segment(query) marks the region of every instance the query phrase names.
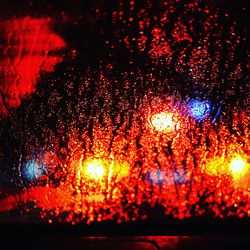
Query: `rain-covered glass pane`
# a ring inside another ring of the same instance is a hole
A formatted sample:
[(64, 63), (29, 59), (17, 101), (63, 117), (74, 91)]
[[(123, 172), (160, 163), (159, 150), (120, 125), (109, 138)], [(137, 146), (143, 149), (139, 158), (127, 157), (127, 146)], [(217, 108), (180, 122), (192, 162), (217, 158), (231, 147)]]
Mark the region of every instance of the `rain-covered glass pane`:
[(42, 222), (49, 223), (62, 222), (89, 225), (95, 222), (110, 221), (120, 223), (125, 222), (196, 218), (250, 218), (249, 83), (247, 66), (248, 42), (248, 14), (246, 1), (195, 1), (132, 0), (128, 1), (111, 0), (55, 1), (4, 1), (0, 2), (0, 213), (0, 222)]

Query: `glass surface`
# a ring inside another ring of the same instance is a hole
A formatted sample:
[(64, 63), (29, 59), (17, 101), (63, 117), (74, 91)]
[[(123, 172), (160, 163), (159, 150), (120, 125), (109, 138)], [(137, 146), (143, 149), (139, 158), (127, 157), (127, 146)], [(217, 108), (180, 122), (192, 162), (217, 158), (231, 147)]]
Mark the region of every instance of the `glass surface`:
[(127, 1), (110, 0), (92, 1), (4, 1), (0, 3), (0, 192), (0, 222), (11, 223), (25, 222), (50, 224), (61, 223), (88, 225), (103, 222), (114, 223), (148, 221), (167, 223), (175, 220), (180, 221), (187, 219), (226, 219), (231, 218), (250, 219), (249, 91), (247, 63), (248, 45), (248, 11), (246, 1), (153, 1), (149, 0)]

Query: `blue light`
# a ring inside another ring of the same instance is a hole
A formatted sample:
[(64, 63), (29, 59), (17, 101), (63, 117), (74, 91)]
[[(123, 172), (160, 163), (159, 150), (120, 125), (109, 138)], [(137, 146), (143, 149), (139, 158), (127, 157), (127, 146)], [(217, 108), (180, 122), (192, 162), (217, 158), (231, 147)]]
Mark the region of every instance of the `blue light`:
[(165, 178), (166, 177), (166, 173), (164, 171), (160, 170), (158, 170), (151, 172), (149, 175), (149, 180), (157, 184), (161, 184)]
[(174, 174), (174, 178), (175, 184), (178, 184), (179, 185), (184, 183), (185, 181), (185, 176), (180, 174), (178, 174), (180, 173), (175, 171)]
[(201, 101), (192, 99), (188, 102), (187, 106), (188, 110), (188, 114), (195, 119), (200, 121), (206, 119), (209, 114), (211, 110), (211, 106), (209, 101)]
[(213, 124), (220, 115), (222, 107), (222, 103), (220, 103), (220, 104), (215, 115), (213, 120), (212, 122)]
[(22, 171), (25, 178), (30, 181), (33, 180), (35, 180), (42, 176), (46, 171), (45, 167), (34, 162), (27, 162)]

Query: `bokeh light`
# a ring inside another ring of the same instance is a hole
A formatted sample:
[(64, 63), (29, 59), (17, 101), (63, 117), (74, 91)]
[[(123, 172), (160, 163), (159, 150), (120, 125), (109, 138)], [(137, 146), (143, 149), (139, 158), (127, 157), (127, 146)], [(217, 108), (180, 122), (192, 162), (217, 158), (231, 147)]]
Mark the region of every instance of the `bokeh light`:
[(115, 177), (118, 181), (119, 180), (122, 178), (127, 177), (130, 173), (130, 167), (128, 163), (126, 162), (124, 162), (114, 161), (110, 163), (109, 174), (110, 172), (111, 177)]
[(173, 114), (166, 112), (160, 112), (162, 113), (158, 113), (153, 115), (152, 114), (151, 121), (153, 127), (156, 131), (165, 133), (170, 132), (174, 132), (178, 125), (177, 121), (174, 120), (176, 120), (173, 116)]
[(107, 171), (106, 166), (106, 162), (101, 159), (90, 159), (92, 160), (88, 160), (84, 165), (84, 175), (88, 178), (97, 180), (102, 179), (105, 175)]
[(247, 172), (249, 169), (249, 165), (245, 159), (243, 159), (239, 154), (232, 159), (230, 163), (229, 168), (232, 173), (234, 179), (237, 180), (244, 176)]
[(39, 178), (44, 174), (46, 173), (46, 169), (45, 166), (42, 165), (32, 161), (28, 161), (24, 166), (22, 172), (26, 180), (30, 181), (35, 180)]
[(213, 159), (206, 163), (204, 171), (206, 174), (215, 175), (225, 174), (227, 171), (227, 167), (228, 163), (224, 157), (217, 157)]
[(164, 171), (160, 170), (154, 170), (156, 171), (152, 171), (149, 175), (149, 180), (154, 183), (159, 184), (161, 184), (164, 180), (166, 176), (166, 173)]
[(130, 168), (128, 163), (112, 159), (104, 158), (89, 158), (83, 165), (82, 170), (83, 176), (89, 179), (100, 180), (107, 178), (110, 180), (113, 178), (117, 179), (115, 180), (120, 180), (120, 179), (129, 175)]
[(192, 100), (189, 100), (187, 105), (188, 111), (188, 115), (199, 121), (204, 120), (209, 114), (211, 110), (211, 106), (210, 102), (206, 101), (202, 101), (194, 99), (190, 99)]

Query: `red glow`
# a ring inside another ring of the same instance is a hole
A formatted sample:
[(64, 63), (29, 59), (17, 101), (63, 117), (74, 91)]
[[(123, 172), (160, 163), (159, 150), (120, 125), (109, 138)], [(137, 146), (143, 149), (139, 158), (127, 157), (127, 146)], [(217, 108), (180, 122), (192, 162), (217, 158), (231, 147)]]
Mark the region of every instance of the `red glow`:
[(172, 57), (172, 53), (171, 48), (168, 43), (165, 39), (166, 38), (166, 34), (163, 30), (159, 28), (156, 28), (152, 30), (153, 39), (152, 40), (151, 50), (149, 52), (151, 58), (156, 59), (162, 57), (168, 62), (170, 62)]
[[(135, 161), (134, 155), (127, 156), (127, 161), (124, 161), (119, 154), (114, 157), (104, 157), (105, 149), (100, 140), (94, 142), (99, 144), (99, 148), (95, 147), (95, 155), (100, 157), (87, 157), (84, 159), (83, 155), (79, 154), (81, 148), (79, 142), (73, 136), (71, 146), (69, 144), (69, 162), (64, 166), (67, 171), (66, 180), (57, 187), (46, 186), (42, 187), (31, 187), (16, 195), (10, 195), (0, 201), (0, 211), (9, 211), (15, 209), (21, 204), (34, 201), (36, 206), (43, 209), (41, 217), (47, 218), (46, 211), (53, 210), (59, 221), (61, 212), (69, 212), (68, 217), (61, 220), (75, 223), (83, 219), (88, 218), (88, 223), (108, 219), (112, 219), (115, 214), (119, 213), (119, 221), (130, 221), (131, 217), (121, 201), (124, 199), (124, 191), (127, 191), (126, 197), (128, 204), (135, 202), (139, 204), (147, 202), (153, 206), (157, 201), (161, 201), (161, 204), (164, 208), (166, 214), (171, 214), (175, 217), (180, 219), (192, 216), (188, 207), (195, 206), (195, 215), (201, 215), (207, 211), (199, 207), (200, 194), (207, 192), (212, 192), (213, 196), (207, 196), (206, 201), (209, 205), (209, 209), (214, 212), (217, 217), (234, 215), (241, 216), (247, 213), (249, 217), (250, 205), (248, 201), (249, 193), (249, 176), (236, 183), (234, 177), (230, 171), (236, 159), (245, 159), (239, 155), (235, 158), (231, 157), (210, 159), (208, 156), (204, 156), (208, 164), (203, 172), (202, 164), (194, 169), (191, 162), (187, 164), (188, 172), (183, 181), (176, 179), (176, 175), (173, 174), (174, 166), (178, 169), (178, 174), (183, 175), (182, 169), (182, 163), (176, 160), (175, 164), (169, 160), (167, 156), (162, 153), (158, 154), (157, 159), (162, 171), (155, 175), (157, 167), (152, 158), (154, 154), (148, 141), (146, 140), (144, 165), (142, 170), (127, 163)], [(221, 212), (233, 206), (237, 207), (239, 202), (244, 202), (244, 206), (234, 211), (229, 209), (228, 213), (224, 216)], [(101, 166), (102, 170), (100, 175), (94, 172), (86, 170), (92, 166)], [(140, 215), (138, 208), (134, 208), (134, 218), (138, 218)], [(101, 209), (109, 209), (110, 213), (106, 213), (95, 214)], [(95, 135), (100, 138), (103, 138), (104, 133), (96, 130)], [(236, 144), (230, 144), (232, 151), (238, 150)], [(141, 179), (145, 172), (145, 176), (152, 173), (146, 181)], [(61, 164), (58, 159), (54, 157), (54, 161), (53, 165)], [(78, 219), (71, 217), (75, 214), (81, 215)], [(177, 147), (173, 153), (181, 152)], [(179, 153), (180, 161), (182, 160), (183, 155)], [(185, 199), (187, 194), (189, 194), (189, 200)], [(116, 145), (116, 151), (121, 146)], [(190, 181), (192, 181), (192, 187), (190, 190)], [(155, 142), (156, 144), (158, 139), (154, 137)], [(131, 143), (131, 151), (134, 143)], [(140, 217), (146, 219), (146, 215)], [(135, 187), (137, 193), (135, 196)]]
[[(87, 136), (76, 130), (72, 131), (67, 147), (67, 158), (63, 160), (51, 153), (46, 153), (45, 162), (49, 172), (53, 172), (55, 176), (64, 177), (58, 187), (50, 186), (49, 179), (45, 187), (31, 187), (16, 195), (9, 195), (0, 201), (0, 211), (10, 211), (19, 207), (19, 205), (34, 201), (36, 207), (42, 208), (41, 216), (45, 221), (50, 218), (47, 213), (53, 210), (59, 221), (64, 221), (75, 223), (86, 219), (88, 224), (94, 221), (101, 221), (115, 218), (119, 214), (118, 222), (140, 219), (146, 219), (148, 215), (141, 212), (140, 205), (146, 203), (153, 207), (159, 203), (164, 209), (164, 213), (179, 219), (203, 215), (208, 211), (216, 217), (221, 218), (231, 216), (245, 217), (250, 215), (249, 190), (249, 158), (246, 144), (239, 144), (236, 137), (231, 136), (227, 127), (222, 125), (217, 131), (211, 130), (211, 123), (205, 123), (201, 129), (191, 122), (187, 122), (185, 117), (181, 117), (175, 105), (170, 105), (173, 101), (155, 97), (150, 103), (145, 98), (143, 107), (137, 115), (143, 118), (145, 130), (141, 135), (140, 143), (141, 149), (137, 148), (137, 136), (140, 132), (139, 128), (135, 122), (127, 132), (127, 139), (122, 136), (123, 126), (113, 138), (113, 146), (109, 147), (112, 136), (111, 125), (107, 122), (107, 128), (98, 123), (94, 125), (91, 151), (83, 151), (82, 139), (88, 146), (91, 142)], [(161, 114), (167, 112), (178, 117), (179, 129), (170, 133), (155, 130), (150, 123), (150, 117), (154, 114)], [(240, 114), (241, 120), (236, 117), (235, 124), (240, 123), (247, 127), (246, 116)], [(200, 137), (201, 144), (193, 148), (198, 133)], [(194, 132), (188, 135), (185, 130), (188, 123)], [(207, 137), (213, 142), (210, 146), (204, 143)], [(166, 151), (166, 147), (171, 147), (172, 156)], [(61, 171), (55, 170), (57, 165), (63, 166)], [(186, 154), (188, 148), (192, 148), (192, 154)], [(59, 216), (64, 212), (68, 214), (67, 218)], [(133, 212), (127, 208), (134, 203)], [(141, 166), (135, 162), (142, 161)], [(220, 142), (216, 136), (220, 134)], [(128, 150), (123, 150), (126, 145)], [(202, 208), (205, 203), (206, 209)], [(143, 161), (140, 159), (143, 154)], [(201, 197), (205, 200), (201, 202)]]
[[(54, 33), (51, 29), (52, 20), (49, 18), (33, 18), (27, 17), (22, 19), (17, 19), (0, 22), (0, 29), (2, 30), (4, 39), (6, 39), (7, 46), (4, 49), (3, 56), (0, 61), (0, 67), (2, 74), (1, 79), (2, 82), (0, 86), (1, 90), (5, 97), (5, 105), (15, 107), (19, 106), (22, 99), (31, 94), (36, 90), (36, 82), (41, 72), (49, 72), (53, 71), (56, 64), (62, 61), (62, 56), (52, 54), (55, 52), (65, 47), (65, 43), (63, 39)], [(0, 104), (1, 112), (6, 112), (2, 99)]]

